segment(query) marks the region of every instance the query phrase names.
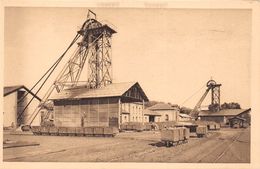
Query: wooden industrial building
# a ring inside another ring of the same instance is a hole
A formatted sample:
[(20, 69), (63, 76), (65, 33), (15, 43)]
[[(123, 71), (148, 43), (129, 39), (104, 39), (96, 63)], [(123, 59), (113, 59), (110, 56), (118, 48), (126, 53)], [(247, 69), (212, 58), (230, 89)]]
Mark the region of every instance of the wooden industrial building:
[(145, 117), (147, 117), (146, 123), (147, 122), (159, 122), (174, 121), (178, 121), (179, 111), (179, 109), (177, 105), (175, 106), (169, 105), (171, 104), (162, 103), (158, 103), (152, 106), (147, 108), (145, 112)]
[(11, 127), (15, 128), (19, 126), (26, 121), (26, 119), (29, 115), (29, 111), (25, 110), (23, 114), (22, 114), (20, 119), (18, 119), (19, 114), (22, 112), (25, 107), (25, 106), (27, 103), (27, 97), (24, 98), (26, 99), (20, 100), (25, 96), (27, 92), (32, 96), (33, 96), (40, 101), (40, 98), (38, 97), (26, 87), (23, 85), (19, 85), (15, 86), (8, 86), (4, 87), (4, 99), (3, 109), (4, 107), (3, 116), (3, 127)]
[(88, 127), (92, 126), (111, 127), (118, 127), (124, 122), (129, 122), (134, 121), (143, 122), (143, 116), (144, 102), (148, 101), (148, 99), (138, 82), (132, 82), (128, 83), (113, 83), (101, 88), (94, 89), (90, 89), (83, 86), (64, 90), (49, 99), (53, 100), (54, 106), (54, 120), (55, 126), (60, 127)]
[(229, 125), (230, 119), (236, 117), (244, 118), (247, 119), (248, 123), (250, 123), (250, 119), (247, 117), (251, 116), (249, 114), (251, 110), (251, 108), (247, 109), (224, 109), (217, 112), (212, 112), (208, 110), (202, 111), (199, 114), (199, 116), (200, 120), (205, 121), (213, 121), (219, 123), (223, 125)]

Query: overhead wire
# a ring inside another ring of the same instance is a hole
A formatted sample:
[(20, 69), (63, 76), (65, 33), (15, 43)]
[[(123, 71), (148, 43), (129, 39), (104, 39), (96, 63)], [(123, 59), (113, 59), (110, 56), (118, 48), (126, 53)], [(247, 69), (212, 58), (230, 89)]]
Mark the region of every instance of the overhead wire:
[(199, 92), (205, 87), (205, 85), (204, 83), (202, 87), (201, 87), (190, 96), (181, 103), (180, 106), (182, 106), (194, 96)]
[[(31, 92), (40, 82), (45, 77), (48, 73), (48, 75), (39, 88), (36, 92), (35, 94), (30, 100), (23, 110), (18, 116), (18, 119), (20, 119), (23, 114), (28, 107), (31, 103), (35, 97), (35, 95), (37, 95), (46, 82), (49, 78), (60, 62), (67, 52), (71, 47), (77, 40), (80, 36), (78, 33), (76, 35), (70, 44), (67, 48), (63, 53), (49, 69), (44, 74), (30, 90)], [(24, 96), (23, 100), (25, 98)], [(28, 96), (28, 93), (27, 94)]]

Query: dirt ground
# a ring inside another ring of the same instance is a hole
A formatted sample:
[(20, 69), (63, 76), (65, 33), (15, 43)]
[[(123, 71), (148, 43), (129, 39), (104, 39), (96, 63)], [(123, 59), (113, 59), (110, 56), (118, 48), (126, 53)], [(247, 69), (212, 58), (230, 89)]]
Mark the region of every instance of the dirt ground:
[(39, 162), (156, 162), (191, 163), (250, 163), (250, 128), (244, 129), (238, 129), (222, 128), (221, 130), (209, 132), (206, 138), (190, 138), (188, 143), (183, 144), (173, 147), (165, 147), (165, 145), (160, 142), (160, 131), (130, 132), (125, 132), (120, 134), (113, 138), (91, 137), (80, 137), (58, 136), (45, 136), (23, 135), (12, 135), (4, 132), (4, 140), (7, 139), (19, 141), (29, 141), (41, 143), (39, 146), (35, 146), (8, 148), (3, 150), (3, 157), (4, 161)]

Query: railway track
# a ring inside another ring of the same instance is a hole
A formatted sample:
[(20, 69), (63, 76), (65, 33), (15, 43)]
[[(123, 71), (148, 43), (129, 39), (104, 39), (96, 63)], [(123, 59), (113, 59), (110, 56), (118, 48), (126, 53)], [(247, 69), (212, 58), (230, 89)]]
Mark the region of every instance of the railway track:
[(243, 133), (243, 131), (241, 132), (237, 135), (233, 137), (231, 143), (223, 150), (221, 154), (217, 156), (213, 162), (216, 163), (220, 160), (231, 147), (234, 143), (238, 141), (238, 140), (241, 136)]
[(243, 131), (235, 135), (230, 138), (218, 138), (220, 139), (218, 140), (222, 142), (218, 142), (213, 146), (212, 145), (211, 149), (207, 149), (207, 153), (204, 155), (199, 157), (195, 162), (200, 162), (198, 163), (205, 162), (210, 162), (217, 163), (226, 153), (232, 146), (241, 136), (243, 133)]

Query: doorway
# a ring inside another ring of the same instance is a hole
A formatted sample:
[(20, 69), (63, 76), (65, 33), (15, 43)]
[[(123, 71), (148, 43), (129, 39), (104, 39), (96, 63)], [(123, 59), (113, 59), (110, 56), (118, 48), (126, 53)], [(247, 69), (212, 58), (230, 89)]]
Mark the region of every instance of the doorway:
[(155, 122), (155, 116), (150, 115), (149, 118), (149, 122)]

